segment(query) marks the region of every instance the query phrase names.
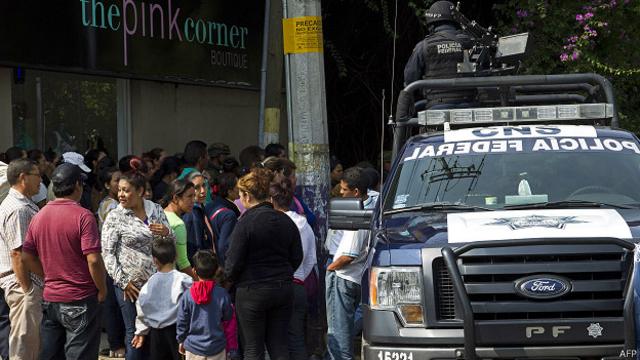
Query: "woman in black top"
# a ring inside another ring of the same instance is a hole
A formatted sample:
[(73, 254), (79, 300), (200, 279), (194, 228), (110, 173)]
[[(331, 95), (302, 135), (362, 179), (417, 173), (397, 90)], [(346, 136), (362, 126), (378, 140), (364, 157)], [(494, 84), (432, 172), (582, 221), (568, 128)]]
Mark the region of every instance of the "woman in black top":
[(240, 199), (243, 205), (247, 210), (240, 218), (230, 237), (230, 244), (225, 265), (225, 275), (236, 284), (236, 308), (240, 329), (242, 333), (245, 360), (263, 359), (265, 343), (271, 360), (285, 360), (289, 358), (287, 342), (287, 331), (293, 304), (293, 274), (302, 261), (303, 255), (299, 232), (294, 222), (285, 214), (274, 209), (268, 201), (269, 187), (273, 175), (266, 169), (254, 169), (239, 181)]

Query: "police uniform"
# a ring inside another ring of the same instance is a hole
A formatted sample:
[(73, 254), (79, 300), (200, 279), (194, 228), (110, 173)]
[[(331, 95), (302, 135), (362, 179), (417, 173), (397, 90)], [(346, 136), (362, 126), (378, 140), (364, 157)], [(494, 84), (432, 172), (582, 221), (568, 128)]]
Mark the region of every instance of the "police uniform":
[[(464, 61), (463, 45), (471, 42), (470, 37), (461, 30), (456, 27), (451, 19), (450, 10), (448, 14), (439, 15), (438, 12), (448, 7), (449, 2), (439, 1), (434, 6), (440, 5), (441, 9), (434, 10), (430, 9), (427, 13), (427, 22), (433, 24), (434, 28), (426, 38), (416, 45), (404, 69), (404, 80), (405, 86), (417, 80), (426, 79), (449, 78), (458, 76), (457, 65)], [(473, 101), (475, 96), (475, 90), (425, 90), (422, 95), (427, 101), (427, 107), (432, 107), (441, 104), (452, 104), (469, 103)]]

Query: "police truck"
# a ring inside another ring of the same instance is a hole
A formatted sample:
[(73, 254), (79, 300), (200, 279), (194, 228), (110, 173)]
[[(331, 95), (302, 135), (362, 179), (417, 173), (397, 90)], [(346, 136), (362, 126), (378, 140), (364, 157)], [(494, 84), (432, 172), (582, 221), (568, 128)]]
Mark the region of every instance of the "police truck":
[[(329, 214), (330, 228), (348, 230), (369, 230), (369, 263), (362, 282), (363, 313), (362, 358), (368, 360), (518, 359), (595, 359), (636, 357), (635, 311), (637, 284), (634, 253), (640, 234), (640, 142), (636, 134), (620, 129), (611, 82), (598, 74), (566, 74), (562, 75), (513, 75), (421, 80), (408, 85), (400, 94), (394, 129), (394, 161), (375, 210), (364, 210), (359, 199), (332, 199)], [(414, 110), (413, 94), (422, 90), (476, 89), (478, 102), (464, 108)]]

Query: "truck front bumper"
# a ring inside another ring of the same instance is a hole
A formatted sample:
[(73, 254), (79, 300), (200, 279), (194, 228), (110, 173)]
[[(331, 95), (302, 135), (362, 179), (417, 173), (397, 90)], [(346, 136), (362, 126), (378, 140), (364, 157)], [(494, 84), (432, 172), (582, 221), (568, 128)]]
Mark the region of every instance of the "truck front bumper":
[[(600, 345), (596, 346), (561, 346), (527, 347), (510, 348), (506, 347), (497, 348), (481, 347), (476, 348), (476, 353), (479, 359), (552, 359), (556, 360), (567, 359), (635, 359), (637, 355), (634, 349), (625, 350), (623, 345)], [(414, 347), (382, 346), (374, 345), (363, 342), (362, 349), (362, 360), (455, 360), (464, 358), (464, 347)]]

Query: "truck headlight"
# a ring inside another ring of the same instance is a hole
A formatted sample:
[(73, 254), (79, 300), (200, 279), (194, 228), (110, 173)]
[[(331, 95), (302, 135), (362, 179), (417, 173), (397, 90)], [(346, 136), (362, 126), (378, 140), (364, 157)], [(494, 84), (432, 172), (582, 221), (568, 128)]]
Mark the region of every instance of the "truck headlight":
[(405, 326), (424, 326), (424, 321), (423, 308), (422, 273), (420, 267), (373, 267), (370, 276), (370, 304), (372, 309), (385, 310), (393, 310), (400, 318)]

